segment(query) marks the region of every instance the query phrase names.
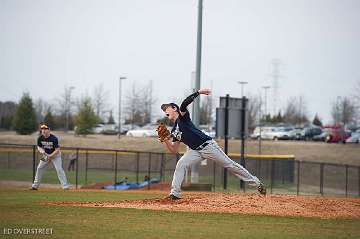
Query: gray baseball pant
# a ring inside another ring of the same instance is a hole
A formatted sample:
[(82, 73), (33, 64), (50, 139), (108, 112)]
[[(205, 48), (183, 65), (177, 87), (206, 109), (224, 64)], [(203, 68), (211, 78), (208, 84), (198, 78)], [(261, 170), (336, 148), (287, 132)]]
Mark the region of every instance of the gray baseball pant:
[(214, 140), (211, 140), (207, 146), (200, 150), (195, 150), (189, 149), (180, 159), (177, 163), (173, 177), (171, 189), (170, 195), (171, 194), (175, 196), (180, 197), (181, 193), (181, 185), (185, 176), (186, 168), (190, 167), (193, 164), (198, 163), (205, 159), (213, 160), (218, 164), (222, 166), (235, 175), (235, 176), (244, 181), (251, 182), (258, 186), (261, 182), (257, 177), (252, 175), (249, 171), (236, 162), (230, 159), (222, 150)]
[[(62, 166), (62, 163), (61, 154), (56, 155), (51, 161), (55, 168), (60, 182), (63, 189), (67, 189), (69, 187), (68, 185), (66, 176)], [(39, 164), (38, 165), (34, 181), (32, 185), (33, 188), (38, 188), (40, 185), (43, 174), (50, 162), (49, 161), (45, 162), (40, 160)]]

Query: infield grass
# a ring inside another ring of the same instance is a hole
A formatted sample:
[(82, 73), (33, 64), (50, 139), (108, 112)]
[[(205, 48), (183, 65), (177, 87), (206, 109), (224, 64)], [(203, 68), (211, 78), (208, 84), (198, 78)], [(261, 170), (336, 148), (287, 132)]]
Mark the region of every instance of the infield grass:
[[(341, 220), (293, 217), (282, 217), (246, 215), (221, 213), (204, 213), (174, 212), (112, 208), (95, 208), (64, 206), (48, 206), (44, 203), (51, 201), (93, 201), (130, 200), (159, 197), (164, 197), (163, 194), (150, 193), (83, 191), (64, 191), (60, 190), (42, 191), (34, 191), (15, 189), (0, 189), (0, 233), (2, 237), (15, 238), (15, 235), (3, 235), (3, 228), (53, 228), (53, 233), (49, 238), (173, 238), (223, 238), (277, 238), (360, 238), (360, 220)], [(40, 237), (27, 235), (26, 238)]]

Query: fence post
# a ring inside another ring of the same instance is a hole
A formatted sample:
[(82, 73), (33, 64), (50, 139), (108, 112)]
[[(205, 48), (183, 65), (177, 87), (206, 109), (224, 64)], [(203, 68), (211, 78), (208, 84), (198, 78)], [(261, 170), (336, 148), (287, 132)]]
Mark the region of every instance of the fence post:
[(148, 190), (150, 190), (150, 182), (151, 174), (150, 176), (151, 172), (151, 162), (152, 154), (150, 151), (149, 153), (148, 168)]
[(213, 187), (214, 193), (216, 190), (216, 163), (217, 162), (213, 161)]
[(119, 152), (115, 151), (115, 169), (114, 184), (114, 191), (116, 188), (115, 187), (117, 186), (115, 186), (117, 182), (117, 165), (118, 157), (118, 153)]
[(345, 192), (346, 198), (348, 195), (348, 165), (345, 165), (345, 171), (346, 179)]
[(35, 145), (33, 145), (33, 157), (31, 158), (33, 158), (32, 162), (33, 160), (32, 165), (33, 171), (32, 182), (34, 182), (35, 176), (35, 170), (36, 160), (36, 156)]
[(256, 175), (257, 177), (261, 177), (261, 158), (256, 158), (256, 167), (257, 165), (256, 170), (257, 170)]
[(85, 184), (87, 184), (87, 180), (88, 168), (88, 150), (86, 150), (85, 159)]
[(300, 180), (300, 161), (297, 161), (297, 197), (299, 194)]
[(323, 191), (324, 175), (324, 163), (320, 163), (320, 193), (323, 197)]
[(287, 164), (286, 165), (287, 161), (283, 160), (280, 160), (282, 172), (282, 183), (284, 186), (285, 182), (285, 174), (287, 174), (287, 166), (286, 168)]
[(162, 182), (164, 177), (163, 175), (164, 173), (164, 166), (165, 162), (164, 157), (164, 153), (161, 153), (161, 157), (160, 170), (160, 182)]
[(75, 177), (76, 183), (76, 190), (78, 187), (78, 162), (79, 148), (77, 148), (76, 153), (76, 159), (77, 157), (76, 164), (76, 173)]
[[(247, 98), (244, 96), (242, 96), (241, 105), (241, 110), (240, 108), (241, 113), (240, 136), (241, 140), (240, 155), (240, 165), (246, 168), (245, 161), (245, 132), (246, 122), (245, 124), (246, 118), (245, 116), (246, 112)], [(243, 190), (244, 193), (245, 191), (245, 182), (242, 180), (240, 180), (240, 188), (244, 189)]]
[(360, 165), (358, 168), (358, 195), (360, 198)]
[(271, 163), (270, 168), (271, 166), (270, 172), (271, 170), (270, 177), (270, 194), (272, 194), (273, 185), (274, 177), (274, 166), (275, 162), (274, 159), (271, 159)]
[(140, 155), (139, 152), (137, 152), (136, 157), (136, 182), (138, 185), (139, 181), (139, 159)]
[[(224, 152), (227, 156), (228, 154), (228, 137), (229, 131), (228, 127), (229, 123), (229, 94), (227, 94), (226, 97), (225, 104), (225, 108), (224, 131)], [(227, 174), (227, 168), (224, 168), (223, 171), (223, 189), (226, 190), (227, 188), (228, 175)]]

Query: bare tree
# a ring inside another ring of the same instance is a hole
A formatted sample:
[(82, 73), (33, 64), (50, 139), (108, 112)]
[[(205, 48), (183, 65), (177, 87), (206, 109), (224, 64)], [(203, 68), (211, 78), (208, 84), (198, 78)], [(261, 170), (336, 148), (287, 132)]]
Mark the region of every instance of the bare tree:
[(212, 117), (213, 111), (213, 98), (210, 96), (206, 97), (204, 97), (201, 102), (200, 113), (200, 124), (207, 125), (211, 125), (213, 121)]
[(16, 110), (17, 107), (15, 102), (10, 101), (2, 102), (0, 100), (0, 128), (10, 129), (11, 127), (12, 121), (15, 114)]
[(354, 117), (356, 122), (354, 123), (359, 124), (360, 124), (360, 92), (360, 79), (356, 84), (354, 88), (354, 94), (352, 96), (355, 106), (355, 115)]
[(71, 87), (65, 86), (64, 89), (64, 91), (57, 100), (58, 104), (58, 110), (61, 116), (61, 118), (63, 118), (64, 125), (64, 129), (65, 131), (69, 130), (69, 123), (72, 117), (71, 116), (73, 106), (75, 101), (72, 98), (71, 93), (74, 88), (75, 87)]
[(285, 122), (297, 125), (302, 125), (309, 122), (307, 115), (307, 111), (306, 102), (303, 96), (298, 96), (300, 97), (290, 97), (285, 108), (284, 113), (284, 118)]
[(134, 81), (131, 90), (125, 96), (125, 123), (135, 124), (140, 125), (144, 125), (151, 122), (152, 118), (152, 112), (153, 106), (157, 100), (153, 97), (152, 90), (152, 81), (147, 85), (143, 87), (138, 87)]
[(261, 105), (262, 102), (261, 101), (260, 94), (259, 96), (253, 95), (249, 95), (248, 106), (248, 124), (249, 128), (255, 128), (256, 124), (259, 124)]
[(94, 88), (92, 102), (93, 100), (93, 104), (95, 111), (96, 116), (102, 121), (104, 120), (104, 113), (110, 111), (106, 108), (108, 108), (108, 98), (109, 92), (105, 90), (102, 83), (101, 83)]
[(138, 115), (141, 114), (141, 108), (142, 108), (140, 96), (141, 96), (141, 93), (137, 87), (135, 82), (134, 81), (131, 90), (126, 92), (125, 99), (125, 109), (124, 107), (125, 113), (125, 123), (129, 123), (131, 124), (142, 123), (136, 118), (139, 118)]
[(338, 96), (336, 101), (332, 104), (332, 108), (331, 115), (335, 124), (341, 124), (346, 125), (357, 122), (356, 121), (356, 117), (355, 119), (356, 113), (356, 103), (347, 97), (342, 97)]
[(48, 111), (49, 107), (51, 107), (51, 104), (50, 104), (46, 101), (41, 98), (39, 98), (35, 101), (34, 105), (36, 116), (38, 121), (41, 122), (43, 121), (45, 116)]
[(141, 100), (143, 103), (143, 122), (144, 124), (149, 123), (152, 121), (152, 113), (153, 106), (156, 102), (157, 101), (155, 97), (154, 99), (153, 92), (153, 88), (152, 81), (150, 81), (148, 85), (148, 86), (143, 87), (141, 91)]

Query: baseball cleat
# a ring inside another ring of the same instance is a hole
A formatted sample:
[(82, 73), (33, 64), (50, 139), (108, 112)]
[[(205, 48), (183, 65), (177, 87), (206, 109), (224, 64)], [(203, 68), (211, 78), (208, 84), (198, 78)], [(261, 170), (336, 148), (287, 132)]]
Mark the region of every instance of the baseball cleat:
[(171, 194), (164, 199), (174, 200), (177, 200), (182, 199), (172, 194)]
[(257, 188), (258, 192), (262, 195), (266, 195), (266, 187), (261, 183), (260, 183)]
[(30, 190), (39, 190), (37, 188), (33, 187), (31, 187)]

